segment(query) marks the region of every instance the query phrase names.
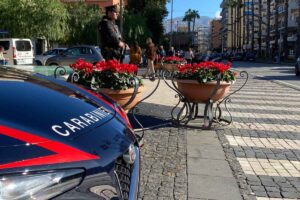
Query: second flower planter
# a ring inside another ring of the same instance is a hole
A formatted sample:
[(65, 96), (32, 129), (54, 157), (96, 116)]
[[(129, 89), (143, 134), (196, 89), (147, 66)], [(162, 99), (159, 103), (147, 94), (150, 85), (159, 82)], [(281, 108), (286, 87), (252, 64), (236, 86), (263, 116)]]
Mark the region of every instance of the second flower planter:
[[(205, 103), (208, 101), (216, 87), (217, 82), (215, 81), (202, 84), (195, 80), (186, 80), (176, 79), (177, 84), (179, 92), (187, 98), (190, 102), (197, 103)], [(216, 93), (212, 98), (213, 102), (215, 102), (221, 99), (222, 99), (229, 94), (231, 83), (229, 83), (222, 81), (219, 86)]]

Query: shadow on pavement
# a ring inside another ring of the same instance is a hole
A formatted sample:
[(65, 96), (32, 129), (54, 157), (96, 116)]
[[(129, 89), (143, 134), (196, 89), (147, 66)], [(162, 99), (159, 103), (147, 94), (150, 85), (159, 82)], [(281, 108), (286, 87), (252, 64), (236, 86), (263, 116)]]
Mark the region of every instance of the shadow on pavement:
[[(163, 125), (169, 126), (170, 125), (166, 125), (171, 122), (171, 113), (172, 107), (170, 106), (160, 105), (158, 104), (148, 103), (143, 102), (138, 105), (138, 112), (136, 112), (135, 116), (140, 122), (143, 126), (145, 128), (149, 127), (153, 127)], [(135, 121), (131, 113), (130, 114), (129, 112), (128, 117), (134, 128), (141, 128)]]

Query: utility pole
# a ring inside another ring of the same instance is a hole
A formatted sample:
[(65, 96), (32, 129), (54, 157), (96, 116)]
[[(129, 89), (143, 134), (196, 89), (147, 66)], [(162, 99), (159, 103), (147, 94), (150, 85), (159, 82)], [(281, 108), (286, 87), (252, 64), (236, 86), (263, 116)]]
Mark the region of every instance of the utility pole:
[(172, 46), (173, 42), (173, 0), (171, 0), (171, 31), (170, 42), (170, 46)]

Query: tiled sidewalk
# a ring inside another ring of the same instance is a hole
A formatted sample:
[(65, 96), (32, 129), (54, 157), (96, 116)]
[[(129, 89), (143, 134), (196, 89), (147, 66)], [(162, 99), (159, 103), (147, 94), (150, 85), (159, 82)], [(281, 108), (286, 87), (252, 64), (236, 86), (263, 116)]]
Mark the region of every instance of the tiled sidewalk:
[[(236, 157), (236, 161), (232, 161), (231, 165), (237, 164), (241, 167), (239, 171), (234, 172), (237, 174), (241, 172), (245, 175), (244, 179), (258, 200), (300, 199), (300, 92), (268, 81), (250, 78), (248, 83), (242, 91), (233, 96), (232, 101), (228, 106), (234, 119), (234, 123), (223, 130), (221, 129), (217, 131), (221, 139), (223, 135), (223, 142), (228, 149), (227, 153), (231, 153)], [(239, 86), (237, 81), (235, 87)]]

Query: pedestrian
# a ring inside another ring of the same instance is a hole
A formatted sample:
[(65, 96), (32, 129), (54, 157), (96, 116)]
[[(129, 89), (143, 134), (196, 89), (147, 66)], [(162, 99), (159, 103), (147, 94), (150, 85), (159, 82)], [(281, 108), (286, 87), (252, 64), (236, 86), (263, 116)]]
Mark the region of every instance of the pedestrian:
[(4, 57), (4, 47), (2, 46), (0, 46), (0, 65), (7, 65), (8, 61), (8, 59)]
[(106, 7), (106, 14), (100, 22), (99, 21), (98, 28), (100, 39), (100, 44), (102, 55), (103, 56), (105, 60), (109, 60), (114, 59), (120, 61), (121, 61), (122, 56), (124, 51), (125, 51), (126, 45), (122, 38), (121, 34), (118, 27), (115, 22), (118, 17), (119, 11), (118, 6), (114, 5), (112, 6)]
[(185, 56), (184, 56), (186, 61), (187, 61), (188, 64), (191, 64), (194, 57), (194, 54), (192, 48), (189, 48), (188, 51), (185, 52)]
[(143, 76), (144, 78), (149, 75), (149, 77), (154, 77), (155, 72), (154, 67), (154, 61), (156, 57), (156, 48), (154, 43), (153, 43), (151, 38), (147, 38), (146, 43), (146, 52), (145, 52), (147, 60), (147, 68), (146, 72)]
[(175, 56), (176, 53), (174, 48), (175, 47), (171, 46), (169, 51), (168, 52), (168, 56)]
[(140, 47), (136, 41), (135, 41), (131, 47), (130, 50), (130, 62), (131, 64), (140, 65), (142, 61), (142, 51)]
[(166, 55), (166, 53), (164, 49), (163, 45), (160, 45), (158, 51), (158, 53), (159, 59), (163, 59)]

